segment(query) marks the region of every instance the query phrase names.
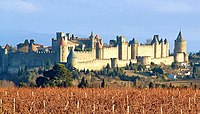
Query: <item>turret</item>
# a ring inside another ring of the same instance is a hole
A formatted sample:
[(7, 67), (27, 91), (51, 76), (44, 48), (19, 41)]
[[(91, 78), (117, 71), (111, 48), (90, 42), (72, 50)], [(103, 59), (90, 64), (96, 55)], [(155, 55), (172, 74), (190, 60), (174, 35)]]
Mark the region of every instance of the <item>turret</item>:
[(161, 46), (161, 57), (166, 57), (166, 47), (162, 38), (159, 42)]
[(25, 39), (24, 44), (25, 45), (29, 45), (29, 43), (28, 39)]
[(174, 53), (186, 53), (186, 40), (184, 39), (182, 34), (181, 31), (180, 31), (178, 35), (176, 40), (175, 41), (175, 46)]
[(75, 36), (76, 35), (72, 34), (71, 40), (75, 40)]
[(64, 32), (57, 32), (56, 35), (57, 41), (59, 45), (61, 41), (61, 38), (65, 37), (65, 36)]
[(67, 43), (68, 39), (66, 38), (65, 37), (65, 33), (63, 32), (57, 32), (56, 34), (57, 40), (56, 44), (58, 44), (54, 47), (56, 47), (57, 61), (58, 62), (67, 62), (68, 48), (68, 41)]
[(70, 33), (66, 33), (66, 36), (68, 40), (71, 40), (71, 37)]
[(60, 58), (59, 56), (60, 60), (59, 62), (67, 62), (68, 48), (67, 40), (64, 40), (64, 38), (61, 38), (60, 46), (59, 51)]
[(35, 39), (31, 39), (30, 42), (30, 44), (34, 44), (35, 41), (33, 40)]
[(88, 38), (94, 38), (94, 32), (92, 30), (90, 37)]
[(186, 40), (184, 39), (182, 34), (181, 31), (180, 31), (178, 35), (176, 40), (175, 41), (174, 57), (176, 61), (181, 62), (188, 62), (188, 56), (186, 50)]
[(34, 44), (34, 40), (32, 39), (31, 38), (30, 43), (28, 48), (28, 52), (32, 52), (37, 51), (37, 49)]
[(153, 46), (154, 44), (154, 58), (158, 58), (161, 57), (161, 50), (159, 42), (159, 35), (154, 35), (154, 37), (151, 43)]
[(131, 59), (136, 59), (136, 58), (138, 55), (138, 43), (134, 37), (130, 43), (131, 47)]
[(55, 51), (56, 51), (57, 46), (58, 44), (57, 43), (57, 39), (56, 38), (52, 38), (52, 50)]
[(164, 42), (166, 49), (166, 57), (168, 57), (170, 52), (169, 48), (169, 44), (166, 38), (164, 41)]
[(97, 40), (96, 47), (96, 58), (99, 59), (103, 59), (102, 56), (103, 52), (102, 51), (102, 46), (103, 48), (102, 42), (98, 41)]
[(67, 58), (67, 66), (70, 67), (75, 67), (77, 63), (77, 56), (75, 54), (74, 49), (71, 49), (69, 54)]
[(94, 49), (94, 37), (95, 39), (94, 34), (92, 30), (90, 37), (89, 36), (91, 44), (91, 48)]
[(158, 43), (159, 39), (159, 35), (154, 35), (153, 39), (151, 43), (152, 44), (158, 44), (159, 42)]
[(118, 56), (119, 60), (128, 60), (128, 43), (126, 42), (126, 38), (123, 36), (117, 36), (118, 51)]

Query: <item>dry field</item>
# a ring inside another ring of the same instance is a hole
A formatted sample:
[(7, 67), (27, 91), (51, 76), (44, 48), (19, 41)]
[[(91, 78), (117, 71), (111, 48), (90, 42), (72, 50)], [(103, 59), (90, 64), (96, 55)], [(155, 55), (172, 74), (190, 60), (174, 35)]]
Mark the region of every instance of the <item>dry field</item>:
[(33, 114), (40, 113), (38, 114), (46, 113), (51, 114), (49, 113), (56, 114), (61, 113), (65, 114), (70, 113), (88, 114), (95, 113), (97, 114), (102, 113), (110, 113), (131, 114), (135, 113), (140, 114), (196, 114), (200, 113), (200, 90), (184, 89), (129, 89), (125, 88), (109, 89), (111, 88), (103, 89), (93, 89), (63, 88), (11, 88), (7, 89), (0, 89), (0, 113), (12, 113), (19, 114), (17, 113), (29, 114)]
[(190, 80), (179, 80), (164, 82), (159, 82), (159, 84), (165, 84), (170, 85), (170, 82), (173, 86), (178, 87), (185, 86), (190, 87), (191, 82), (192, 84), (192, 86), (197, 85), (197, 88), (200, 88), (200, 80), (198, 79), (194, 79)]

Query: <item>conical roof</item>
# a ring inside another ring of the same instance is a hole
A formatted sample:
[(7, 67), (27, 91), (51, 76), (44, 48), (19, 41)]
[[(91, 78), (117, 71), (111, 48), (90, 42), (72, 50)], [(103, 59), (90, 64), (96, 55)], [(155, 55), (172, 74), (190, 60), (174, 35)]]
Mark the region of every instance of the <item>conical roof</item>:
[(158, 42), (159, 40), (159, 36), (158, 35), (154, 35), (154, 37), (151, 43), (151, 44), (158, 43), (160, 42)]
[(161, 37), (161, 41), (160, 39), (159, 43), (163, 43), (163, 39)]
[(181, 31), (179, 31), (179, 33), (177, 37), (178, 40), (184, 40), (183, 36)]
[(138, 44), (138, 41), (134, 38), (128, 43), (131, 44)]
[(165, 44), (168, 43), (167, 39), (165, 39), (164, 42)]

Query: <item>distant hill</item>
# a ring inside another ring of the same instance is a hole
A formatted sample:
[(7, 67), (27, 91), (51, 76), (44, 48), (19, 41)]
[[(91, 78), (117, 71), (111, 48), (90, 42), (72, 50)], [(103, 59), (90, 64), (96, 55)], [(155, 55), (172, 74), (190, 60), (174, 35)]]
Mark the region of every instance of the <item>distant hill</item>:
[(9, 30), (0, 30), (0, 45), (4, 45), (7, 44), (12, 45), (16, 45), (22, 42), (24, 42), (25, 39), (34, 39), (36, 43), (47, 45), (51, 45), (51, 38), (55, 37), (55, 35), (54, 34), (46, 33), (36, 33), (28, 31), (23, 31), (17, 30), (19, 31)]

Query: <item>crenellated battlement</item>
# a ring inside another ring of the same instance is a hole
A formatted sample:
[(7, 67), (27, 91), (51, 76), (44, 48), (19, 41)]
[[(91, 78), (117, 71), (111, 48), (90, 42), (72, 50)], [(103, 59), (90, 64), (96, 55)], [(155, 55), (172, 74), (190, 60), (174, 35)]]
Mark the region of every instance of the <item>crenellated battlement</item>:
[[(4, 50), (0, 53), (2, 62), (1, 64), (4, 68), (0, 70), (5, 71), (9, 66), (16, 67), (21, 65), (38, 67), (48, 62), (51, 62), (51, 64), (60, 63), (73, 63), (77, 69), (93, 69), (98, 70), (109, 64), (113, 66), (123, 67), (124, 66), (131, 61), (135, 63), (140, 62), (145, 65), (148, 65), (152, 63), (159, 64), (163, 63), (169, 65), (174, 61), (183, 62), (188, 62), (188, 56), (186, 50), (186, 41), (182, 35), (180, 31), (175, 42), (174, 56), (170, 56), (169, 53), (170, 53), (169, 44), (166, 39), (159, 39), (159, 35), (154, 35), (152, 41), (148, 42), (148, 44), (139, 44), (137, 40), (134, 37), (129, 43), (126, 41), (126, 37), (122, 36), (117, 36), (116, 40), (112, 40), (110, 44), (102, 45), (104, 44), (100, 36), (98, 35), (95, 36), (93, 32), (91, 32), (90, 36), (86, 38), (79, 38), (74, 35), (70, 35), (70, 33), (65, 34), (64, 32), (56, 32), (56, 38), (52, 38), (52, 46), (44, 46), (40, 44), (35, 44), (34, 40), (30, 40), (30, 44), (28, 40), (26, 40), (22, 43), (18, 44), (15, 52), (10, 51), (8, 45), (4, 46), (1, 46), (1, 50)], [(92, 50), (90, 51), (81, 51), (82, 50)], [(70, 59), (70, 53), (73, 55)], [(80, 51), (73, 51), (76, 49)]]

